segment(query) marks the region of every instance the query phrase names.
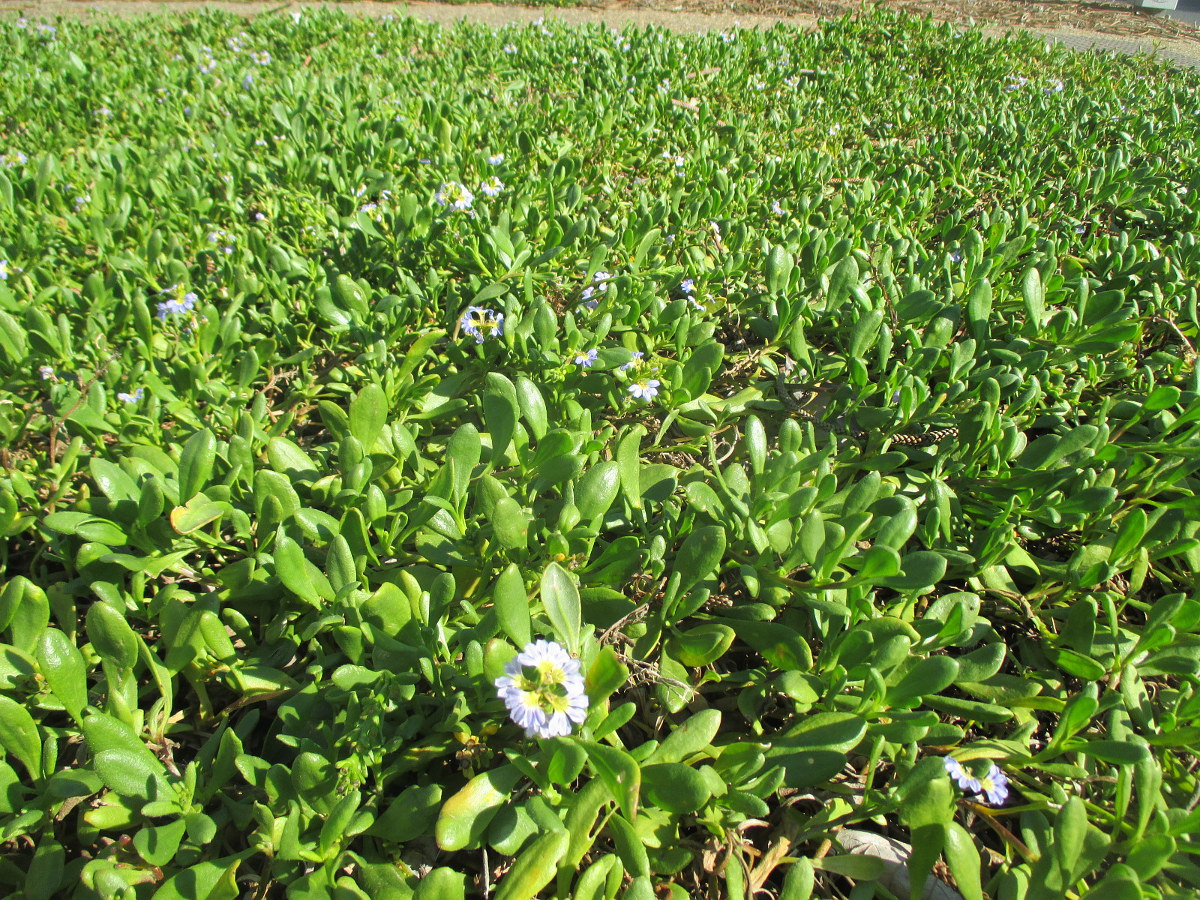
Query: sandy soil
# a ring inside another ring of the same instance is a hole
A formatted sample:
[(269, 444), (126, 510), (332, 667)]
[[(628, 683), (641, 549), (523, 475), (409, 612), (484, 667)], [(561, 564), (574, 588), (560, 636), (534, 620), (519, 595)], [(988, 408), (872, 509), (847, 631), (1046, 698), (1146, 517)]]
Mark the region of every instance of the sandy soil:
[[(210, 8), (250, 15), (260, 12), (330, 5), (362, 15), (410, 14), (421, 19), (449, 24), (463, 18), (490, 25), (527, 22), (549, 15), (572, 24), (600, 22), (616, 28), (628, 23), (663, 26), (683, 33), (735, 27), (769, 27), (782, 20), (806, 30), (818, 27), (820, 19), (852, 12), (857, 8), (831, 0), (673, 0), (611, 0), (604, 6), (551, 8), (480, 3), (382, 2), (371, 0), (349, 3), (287, 2), (256, 0), (0, 0), (0, 11), (32, 17), (115, 15), (129, 16)], [(1134, 10), (1129, 5), (1068, 0), (884, 0), (886, 5), (942, 20), (982, 25), (985, 33), (997, 37), (1011, 30), (1026, 29), (1062, 39), (1073, 46), (1087, 46), (1090, 39), (1139, 41), (1146, 50), (1153, 44), (1173, 56), (1200, 60), (1200, 29)]]
[(922, 16), (931, 15), (938, 20), (967, 24), (984, 23), (999, 27), (1024, 28), (1052, 31), (1058, 29), (1074, 29), (1131, 38), (1200, 39), (1200, 32), (1194, 27), (1154, 12), (1135, 9), (1132, 0), (622, 0), (655, 8), (678, 7), (724, 12), (733, 9), (732, 5), (766, 15), (791, 15), (802, 13), (824, 17), (860, 12), (868, 2)]

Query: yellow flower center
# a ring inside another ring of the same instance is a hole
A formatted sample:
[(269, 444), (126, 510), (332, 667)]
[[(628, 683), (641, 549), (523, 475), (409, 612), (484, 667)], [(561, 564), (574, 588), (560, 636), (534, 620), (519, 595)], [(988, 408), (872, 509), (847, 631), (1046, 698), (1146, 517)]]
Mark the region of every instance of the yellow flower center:
[(569, 698), (565, 687), (566, 673), (558, 666), (548, 661), (543, 660), (535, 667), (525, 667), (521, 675), (514, 679), (517, 687), (521, 692), (521, 702), (531, 708), (538, 708), (549, 714), (555, 712), (565, 712), (569, 706)]

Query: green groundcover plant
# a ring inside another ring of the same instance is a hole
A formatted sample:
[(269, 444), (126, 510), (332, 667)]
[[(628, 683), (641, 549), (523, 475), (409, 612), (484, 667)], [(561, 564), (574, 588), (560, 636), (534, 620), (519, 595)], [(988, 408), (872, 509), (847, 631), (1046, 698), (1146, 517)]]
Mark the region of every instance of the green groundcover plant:
[[(0, 885), (19, 898), (455, 898), (918, 897), (925, 887), (968, 899), (1195, 897), (1200, 699), (1200, 388), (1195, 367), (1200, 266), (1200, 78), (1145, 59), (1073, 55), (1025, 36), (1002, 42), (886, 13), (795, 29), (679, 36), (660, 30), (454, 27), (304, 12), (0, 25)], [(806, 413), (779, 396), (817, 393)]]

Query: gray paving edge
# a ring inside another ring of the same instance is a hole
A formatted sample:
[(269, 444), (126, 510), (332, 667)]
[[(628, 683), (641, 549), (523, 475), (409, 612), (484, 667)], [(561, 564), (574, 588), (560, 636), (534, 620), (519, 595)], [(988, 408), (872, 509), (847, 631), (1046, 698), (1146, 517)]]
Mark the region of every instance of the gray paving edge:
[[(114, 15), (127, 16), (212, 9), (248, 15), (270, 10), (294, 10), (310, 7), (327, 6), (362, 15), (405, 15), (449, 25), (463, 19), (493, 27), (531, 22), (549, 16), (569, 24), (599, 23), (615, 28), (630, 23), (641, 26), (653, 24), (681, 32), (724, 30), (734, 27), (767, 28), (781, 22), (803, 29), (819, 28), (820, 20), (810, 14), (781, 17), (727, 13), (707, 13), (636, 8), (528, 7), (474, 3), (461, 4), (430, 2), (401, 3), (370, 0), (352, 3), (298, 2), (257, 0), (92, 0), (0, 0), (0, 14), (17, 14), (37, 18), (52, 18), (59, 15)], [(979, 23), (985, 36), (997, 38), (1016, 30), (1025, 30), (1078, 51), (1095, 51), (1154, 56), (1180, 66), (1200, 69), (1200, 41), (1125, 39), (1097, 32), (1065, 30), (1011, 29)]]
[(1157, 56), (1181, 66), (1200, 69), (1200, 44), (1195, 45), (1195, 50), (1187, 51), (1153, 42), (1086, 35), (1066, 35), (1050, 33), (1046, 37), (1072, 49), (1082, 51), (1093, 50), (1136, 55), (1146, 55)]

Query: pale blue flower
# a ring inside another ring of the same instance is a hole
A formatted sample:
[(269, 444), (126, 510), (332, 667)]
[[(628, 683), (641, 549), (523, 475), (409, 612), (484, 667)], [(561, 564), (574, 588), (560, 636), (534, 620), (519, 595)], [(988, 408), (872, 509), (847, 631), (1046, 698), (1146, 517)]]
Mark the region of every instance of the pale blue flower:
[(117, 399), (127, 403), (135, 402), (141, 399), (144, 395), (144, 388), (139, 386), (134, 393), (120, 392), (117, 393)]
[(582, 723), (586, 717), (589, 702), (579, 660), (572, 657), (557, 643), (540, 639), (526, 645), (524, 649), (504, 667), (504, 676), (496, 679), (494, 684), (513, 721), (524, 729), (527, 737), (559, 737), (569, 735), (574, 724)]
[(55, 381), (57, 380), (55, 371), (51, 366), (43, 365), (39, 367), (39, 374), (42, 380)]
[(633, 368), (641, 365), (640, 361), (644, 355), (642, 351), (633, 351), (631, 360), (618, 367), (618, 371), (627, 371)]
[[(524, 729), (527, 737), (540, 736), (550, 736), (543, 733), (548, 730), (548, 717), (542, 708), (540, 694), (536, 691), (517, 686), (515, 674), (496, 679), (495, 685), (514, 722)], [(505, 671), (510, 671), (507, 665)]]
[(175, 285), (161, 292), (166, 295), (173, 295), (168, 300), (157, 303), (157, 317), (164, 322), (169, 316), (190, 312), (198, 301), (197, 293), (191, 291), (184, 293), (181, 285)]
[(8, 268), (9, 264), (6, 259), (0, 259), (0, 280), (7, 280), (8, 276)]
[(505, 154), (501, 153), (498, 153), (488, 157), (487, 162), (491, 165), (496, 166), (502, 164), (505, 160)]
[(978, 793), (980, 789), (980, 782), (967, 771), (958, 760), (949, 755), (943, 758), (944, 766), (948, 774), (961, 790)]
[(465, 211), (470, 209), (474, 200), (474, 196), (465, 185), (457, 182), (447, 182), (442, 184), (435, 194), (435, 201), (442, 206), (447, 206), (457, 211)]
[(680, 290), (686, 294), (692, 294), (695, 290), (695, 283), (694, 279), (689, 278), (682, 281), (680, 285)]
[(11, 150), (0, 156), (0, 164), (7, 168), (11, 168), (24, 165), (28, 162), (28, 157), (20, 151), (16, 150)]
[(505, 186), (501, 180), (497, 176), (493, 176), (481, 182), (480, 190), (486, 195), (490, 197), (496, 197), (501, 193)]
[(598, 356), (598, 350), (594, 348), (584, 353), (576, 355), (574, 359), (574, 363), (582, 368), (589, 368), (596, 363)]
[(649, 401), (657, 396), (660, 383), (659, 379), (650, 379), (644, 382), (637, 382), (629, 386), (628, 390), (634, 398)]
[(475, 338), (476, 343), (482, 343), (489, 337), (499, 337), (503, 335), (503, 329), (504, 313), (498, 313), (493, 310), (476, 306), (470, 306), (460, 319), (460, 327), (463, 332)]
[(979, 791), (983, 792), (989, 804), (993, 806), (1001, 806), (1005, 804), (1009, 796), (1008, 780), (1006, 774), (993, 762), (983, 778), (979, 779)]

